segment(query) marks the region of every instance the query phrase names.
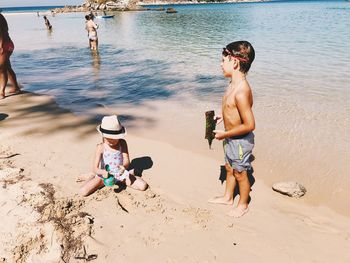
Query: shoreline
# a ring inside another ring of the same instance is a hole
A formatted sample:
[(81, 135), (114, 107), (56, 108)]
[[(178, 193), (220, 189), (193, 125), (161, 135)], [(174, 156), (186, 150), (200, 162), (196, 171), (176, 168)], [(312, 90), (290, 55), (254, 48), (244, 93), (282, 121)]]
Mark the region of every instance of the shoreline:
[(143, 2), (139, 2), (138, 5), (142, 6), (146, 6), (151, 5), (151, 6), (155, 5), (159, 6), (166, 5), (190, 5), (194, 4), (192, 5), (204, 4), (202, 5), (211, 4), (218, 4), (237, 3), (254, 3), (267, 2), (271, 2), (271, 0), (225, 0), (223, 1), (214, 1), (210, 2), (202, 1), (165, 1), (167, 2), (161, 1), (157, 1), (145, 3)]
[[(331, 258), (338, 262), (350, 260), (349, 250), (350, 224), (349, 219), (325, 207), (312, 207), (300, 199), (292, 199), (274, 192), (257, 177), (252, 189), (250, 212), (240, 219), (234, 219), (225, 215), (230, 207), (210, 204), (205, 201), (216, 194), (222, 194), (223, 187), (217, 179), (220, 161), (175, 147), (156, 138), (148, 139), (133, 134), (134, 127), (128, 130), (128, 141), (131, 158), (151, 157), (153, 166), (143, 172), (143, 176), (151, 187), (145, 192), (137, 192), (130, 189), (122, 190), (105, 188), (86, 198), (77, 197), (78, 184), (74, 181), (77, 175), (89, 169), (94, 147), (101, 140), (95, 129), (98, 120), (84, 116), (77, 116), (59, 107), (51, 97), (25, 92), (19, 95), (9, 97), (1, 101), (0, 137), (2, 141), (1, 156), (9, 156), (0, 160), (2, 177), (7, 166), (21, 170), (0, 179), (3, 186), (0, 190), (1, 216), (4, 220), (0, 232), (5, 239), (1, 239), (0, 254), (8, 260), (12, 258), (19, 260), (51, 260), (61, 258), (72, 260), (97, 255), (97, 259), (106, 262), (115, 262), (116, 255), (124, 262), (164, 262), (168, 260), (187, 262), (211, 260), (222, 262), (244, 258), (250, 263), (262, 258), (276, 263), (283, 256), (286, 262), (309, 262), (313, 260), (319, 262)], [(70, 250), (59, 248), (67, 246), (69, 236), (78, 245)], [(69, 224), (69, 229), (58, 228), (59, 222), (64, 225)], [(235, 253), (229, 255), (224, 252), (235, 247)], [(306, 238), (312, 236), (312, 242)], [(322, 249), (327, 244), (328, 250)], [(133, 253), (135, 248), (139, 253)]]
[(146, 6), (163, 6), (172, 5), (176, 6), (187, 5), (196, 5), (219, 4), (250, 3), (271, 2), (271, 0), (227, 0), (223, 1), (218, 1), (208, 2), (202, 1), (170, 1), (164, 2), (156, 1), (148, 3), (139, 2), (134, 6), (128, 6), (108, 8), (102, 8), (104, 9), (97, 8), (97, 9), (90, 6), (85, 6), (84, 4), (80, 5), (66, 5), (62, 7), (58, 7), (51, 9), (36, 11), (20, 12), (12, 12), (14, 11), (7, 12), (3, 12), (4, 14), (9, 15), (31, 15), (39, 13), (44, 13), (48, 15), (52, 12), (55, 14), (66, 13), (84, 13), (93, 11), (96, 12), (103, 11), (114, 12), (137, 11), (166, 11), (162, 9), (158, 10), (155, 8), (151, 8)]
[[(88, 6), (84, 4), (80, 5), (66, 5), (62, 7), (58, 7), (51, 9), (40, 11), (43, 12), (54, 12), (55, 14), (64, 13), (77, 13), (82, 12), (84, 13), (94, 11), (94, 12), (103, 11), (107, 11), (111, 12), (118, 11), (165, 11), (163, 10), (156, 10), (153, 8), (147, 8), (147, 6), (161, 6), (172, 5), (176, 6), (187, 5), (195, 5), (218, 4), (251, 3), (270, 2), (270, 0), (225, 0), (223, 1), (215, 1), (211, 2), (199, 1), (171, 1), (163, 2), (157, 1), (146, 3), (142, 2), (138, 2), (135, 6), (109, 7), (105, 7), (101, 8), (98, 6), (94, 7), (92, 6)], [(23, 12), (20, 14), (33, 14), (37, 13), (36, 11), (34, 12)], [(7, 14), (11, 14), (14, 12), (3, 12)]]

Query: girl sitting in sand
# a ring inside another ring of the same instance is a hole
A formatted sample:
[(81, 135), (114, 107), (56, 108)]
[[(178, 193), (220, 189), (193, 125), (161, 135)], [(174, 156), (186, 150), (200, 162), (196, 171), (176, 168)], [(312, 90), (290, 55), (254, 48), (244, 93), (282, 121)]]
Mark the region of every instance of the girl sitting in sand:
[(133, 170), (127, 171), (128, 167), (130, 166), (130, 162), (127, 144), (124, 138), (126, 134), (126, 129), (121, 124), (116, 115), (103, 117), (101, 124), (97, 128), (98, 132), (102, 134), (103, 138), (103, 142), (97, 145), (93, 166), (93, 175), (89, 175), (86, 182), (80, 189), (80, 194), (83, 196), (87, 196), (104, 186), (111, 186), (119, 182), (124, 183), (134, 189), (142, 191), (146, 190), (148, 186), (146, 182), (142, 178), (135, 176)]

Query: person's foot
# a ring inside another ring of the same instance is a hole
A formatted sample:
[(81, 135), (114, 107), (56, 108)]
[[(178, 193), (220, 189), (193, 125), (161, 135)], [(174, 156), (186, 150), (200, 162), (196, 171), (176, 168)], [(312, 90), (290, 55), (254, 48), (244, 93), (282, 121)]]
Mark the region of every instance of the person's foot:
[(10, 95), (12, 95), (19, 94), (21, 90), (19, 89), (21, 88), (11, 88), (8, 93)]
[(5, 94), (4, 93), (0, 93), (0, 100), (5, 98)]
[(238, 206), (232, 209), (227, 215), (232, 217), (237, 218), (241, 217), (249, 211), (249, 208), (245, 205), (238, 205)]
[(77, 177), (76, 182), (81, 182), (86, 181), (94, 177), (94, 174), (92, 173), (83, 173), (85, 174), (81, 174)]
[(232, 205), (233, 204), (233, 200), (230, 200), (223, 196), (219, 196), (221, 197), (215, 197), (208, 200), (209, 203), (218, 204), (228, 205)]

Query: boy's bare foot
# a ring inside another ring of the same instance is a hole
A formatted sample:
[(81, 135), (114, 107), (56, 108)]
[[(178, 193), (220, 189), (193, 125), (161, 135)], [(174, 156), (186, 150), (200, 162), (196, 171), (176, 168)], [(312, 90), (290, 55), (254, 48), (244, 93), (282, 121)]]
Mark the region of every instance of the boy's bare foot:
[(4, 93), (0, 93), (0, 100), (5, 98), (5, 94)]
[(233, 204), (233, 200), (229, 200), (225, 197), (223, 196), (219, 196), (221, 197), (215, 197), (208, 200), (209, 203), (218, 204), (228, 205), (232, 205)]
[(249, 210), (249, 208), (245, 205), (238, 205), (238, 206), (232, 209), (227, 215), (233, 217), (238, 218), (242, 216), (248, 212)]

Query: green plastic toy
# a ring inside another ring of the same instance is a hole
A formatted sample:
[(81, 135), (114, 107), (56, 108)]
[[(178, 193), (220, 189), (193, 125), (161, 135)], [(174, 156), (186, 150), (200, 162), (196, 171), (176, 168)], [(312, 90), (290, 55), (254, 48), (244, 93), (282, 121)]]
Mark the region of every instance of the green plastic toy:
[[(104, 185), (107, 186), (114, 186), (115, 184), (115, 180), (114, 175), (113, 175), (109, 173), (108, 173), (108, 177), (107, 178), (103, 178)], [(106, 167), (105, 168), (107, 172), (111, 171), (110, 170), (110, 168), (108, 164), (104, 166)]]

